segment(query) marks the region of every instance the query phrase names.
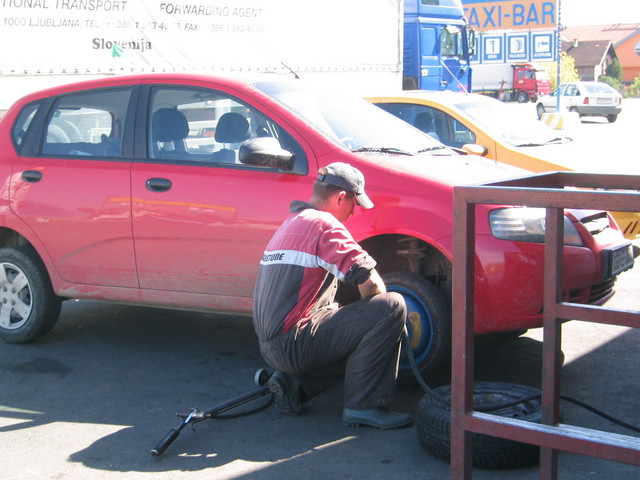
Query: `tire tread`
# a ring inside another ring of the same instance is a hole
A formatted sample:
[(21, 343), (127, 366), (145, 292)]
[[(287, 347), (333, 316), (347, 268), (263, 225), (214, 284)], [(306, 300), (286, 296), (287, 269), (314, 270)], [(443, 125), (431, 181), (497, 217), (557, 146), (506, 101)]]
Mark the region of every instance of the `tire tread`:
[[(472, 463), (474, 467), (488, 469), (506, 469), (517, 468), (531, 465), (539, 462), (539, 447), (537, 446), (482, 434), (472, 433)], [(426, 394), (420, 399), (416, 420), (417, 433), (418, 439), (423, 448), (438, 458), (450, 461), (450, 427), (451, 423), (450, 410), (446, 408), (431, 394)], [(537, 389), (511, 384), (490, 382), (494, 388), (503, 390), (517, 388), (519, 392), (537, 393)], [(536, 410), (522, 419), (538, 423), (541, 419), (541, 406), (537, 401)], [(434, 389), (435, 394), (445, 395), (451, 391), (449, 385)]]

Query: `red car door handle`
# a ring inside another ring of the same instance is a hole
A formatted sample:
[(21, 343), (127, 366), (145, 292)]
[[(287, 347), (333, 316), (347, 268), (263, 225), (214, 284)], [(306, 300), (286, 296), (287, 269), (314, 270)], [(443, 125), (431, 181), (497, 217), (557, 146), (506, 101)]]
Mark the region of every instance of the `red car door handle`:
[(162, 178), (151, 178), (146, 181), (146, 188), (151, 191), (156, 192), (162, 192), (170, 190), (172, 186), (172, 182), (168, 179)]
[(34, 170), (27, 170), (22, 173), (22, 179), (26, 182), (31, 183), (35, 183), (39, 182), (42, 178), (42, 172)]

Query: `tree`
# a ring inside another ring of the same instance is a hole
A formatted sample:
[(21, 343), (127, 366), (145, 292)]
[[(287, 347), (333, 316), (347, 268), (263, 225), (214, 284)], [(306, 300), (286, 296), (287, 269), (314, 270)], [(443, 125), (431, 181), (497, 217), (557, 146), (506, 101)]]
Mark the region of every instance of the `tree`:
[(622, 94), (624, 94), (624, 88), (621, 82), (621, 81), (616, 78), (610, 76), (604, 75), (603, 75), (597, 80), (604, 83), (606, 83), (618, 91)]
[(636, 77), (631, 85), (630, 84), (629, 91), (629, 96), (636, 97), (640, 97), (640, 77)]
[[(575, 66), (575, 58), (565, 52), (562, 52), (560, 65), (561, 69), (561, 83), (571, 82), (580, 80), (580, 77)], [(551, 90), (555, 89), (558, 85), (557, 78), (557, 62), (547, 62), (542, 65), (548, 70), (551, 82)]]
[(622, 82), (623, 78), (623, 70), (619, 61), (616, 57), (608, 64), (605, 71), (607, 76), (612, 78), (618, 80), (618, 82)]

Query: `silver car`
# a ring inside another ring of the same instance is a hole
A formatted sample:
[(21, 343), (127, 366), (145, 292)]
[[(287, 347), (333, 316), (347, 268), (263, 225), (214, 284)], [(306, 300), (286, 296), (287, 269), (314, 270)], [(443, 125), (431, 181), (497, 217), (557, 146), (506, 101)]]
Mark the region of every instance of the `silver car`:
[(542, 118), (543, 113), (556, 111), (558, 95), (560, 95), (560, 109), (565, 108), (572, 112), (577, 112), (580, 117), (587, 116), (604, 116), (611, 123), (615, 122), (618, 115), (622, 110), (622, 97), (619, 92), (606, 83), (581, 81), (563, 84), (550, 94), (539, 98), (536, 107), (538, 118)]

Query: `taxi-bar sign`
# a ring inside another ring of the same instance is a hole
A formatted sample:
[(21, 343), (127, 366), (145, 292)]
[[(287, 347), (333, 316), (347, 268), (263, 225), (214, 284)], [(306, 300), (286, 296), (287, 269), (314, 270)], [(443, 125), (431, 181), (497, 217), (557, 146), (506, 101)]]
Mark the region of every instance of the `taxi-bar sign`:
[(490, 0), (463, 0), (463, 4), (465, 15), (470, 25), (477, 31), (515, 29), (554, 28), (556, 24), (556, 0), (504, 0), (500, 1)]

